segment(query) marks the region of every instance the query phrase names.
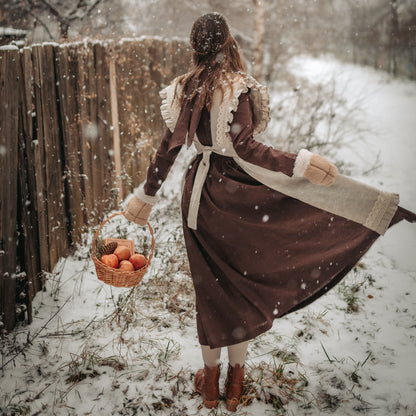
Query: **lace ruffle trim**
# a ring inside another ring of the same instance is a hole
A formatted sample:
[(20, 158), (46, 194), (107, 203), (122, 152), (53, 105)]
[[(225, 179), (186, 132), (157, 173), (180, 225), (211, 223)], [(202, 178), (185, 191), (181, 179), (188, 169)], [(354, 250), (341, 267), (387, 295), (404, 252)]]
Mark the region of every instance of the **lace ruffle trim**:
[(375, 202), (373, 207), (363, 225), (383, 235), (387, 229), (397, 209), (399, 202), (399, 195), (385, 192), (380, 192), (376, 201)]
[[(262, 133), (266, 128), (270, 120), (270, 101), (267, 88), (259, 83), (251, 76), (244, 74), (236, 83), (234, 87), (233, 94), (230, 100), (226, 100), (220, 105), (216, 136), (219, 145), (224, 145), (226, 136), (229, 134), (232, 121), (233, 121), (233, 113), (237, 110), (239, 102), (240, 94), (247, 93), (249, 89), (255, 91), (260, 101), (254, 100), (256, 116), (254, 122), (254, 135)], [(180, 112), (180, 107), (173, 101), (176, 85), (176, 79), (169, 86), (161, 90), (159, 94), (162, 99), (160, 108), (162, 117), (170, 131), (174, 131)]]
[(180, 110), (179, 106), (175, 106), (174, 99), (173, 101), (176, 85), (176, 80), (174, 80), (169, 86), (161, 90), (159, 94), (162, 99), (162, 103), (160, 107), (162, 117), (170, 131), (173, 132), (175, 128), (179, 115)]
[(225, 115), (225, 123), (220, 121), (217, 125), (217, 141), (220, 146), (223, 146), (225, 138), (229, 133), (233, 119), (233, 113), (237, 110), (239, 102), (240, 94), (247, 93), (249, 89), (255, 91), (259, 94), (260, 102), (259, 108), (255, 109), (255, 110), (259, 111), (259, 117), (255, 120), (254, 131), (254, 135), (262, 133), (266, 128), (270, 120), (270, 100), (267, 88), (259, 83), (251, 76), (244, 74), (238, 82), (239, 85), (235, 86), (231, 100), (221, 104), (219, 113), (221, 120)]

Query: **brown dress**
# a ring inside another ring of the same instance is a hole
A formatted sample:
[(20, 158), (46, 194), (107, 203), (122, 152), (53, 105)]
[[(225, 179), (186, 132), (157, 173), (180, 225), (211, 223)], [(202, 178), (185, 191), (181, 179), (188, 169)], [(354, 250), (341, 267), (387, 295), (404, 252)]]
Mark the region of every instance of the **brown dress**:
[[(230, 345), (251, 339), (269, 329), (275, 319), (303, 307), (325, 293), (343, 278), (372, 245), (379, 234), (359, 224), (319, 209), (271, 189), (245, 173), (232, 158), (211, 153), (209, 170), (201, 195), (196, 230), (189, 228), (187, 222), (189, 202), (196, 172), (202, 156), (197, 155), (186, 174), (182, 205), (184, 235), (196, 296), (197, 324), (199, 343), (215, 348)], [(204, 145), (211, 145), (210, 113), (203, 109), (195, 120), (195, 101), (183, 106), (174, 132), (167, 130), (149, 170), (144, 190), (147, 195), (155, 195), (168, 173), (194, 122), (199, 141)], [(253, 136), (252, 105), (249, 92), (240, 95), (239, 104), (231, 125), (230, 134), (238, 156), (251, 163), (292, 176), (296, 155), (276, 150), (255, 141)], [(399, 207), (390, 225), (403, 220), (416, 221), (416, 215)]]

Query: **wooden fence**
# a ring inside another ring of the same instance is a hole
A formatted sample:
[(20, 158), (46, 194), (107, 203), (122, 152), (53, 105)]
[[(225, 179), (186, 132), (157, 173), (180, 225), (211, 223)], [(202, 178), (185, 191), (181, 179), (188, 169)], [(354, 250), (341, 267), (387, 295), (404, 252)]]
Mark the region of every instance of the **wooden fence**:
[(19, 50), (15, 47), (0, 47), (0, 327), (10, 330), (19, 319), (31, 322), (31, 300), (42, 285), (42, 274), (51, 271), (60, 257), (67, 255), (73, 244), (79, 242), (83, 232), (100, 222), (107, 212), (117, 207), (119, 201), (143, 180), (150, 159), (165, 128), (159, 112), (160, 101), (158, 91), (179, 74), (188, 69), (190, 53), (185, 43), (151, 38), (143, 38), (112, 42), (87, 42), (68, 44), (41, 44)]

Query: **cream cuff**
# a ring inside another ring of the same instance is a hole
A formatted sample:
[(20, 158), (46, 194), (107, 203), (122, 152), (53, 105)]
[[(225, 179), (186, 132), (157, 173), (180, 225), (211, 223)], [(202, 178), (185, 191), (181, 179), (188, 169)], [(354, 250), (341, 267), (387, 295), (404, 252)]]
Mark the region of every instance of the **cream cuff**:
[(303, 177), (307, 168), (308, 167), (310, 163), (311, 157), (313, 153), (305, 149), (301, 149), (298, 154), (296, 159), (293, 171), (293, 177)]
[(150, 205), (154, 205), (159, 199), (159, 197), (155, 196), (150, 196), (145, 194), (143, 188), (141, 187), (134, 189), (134, 195), (142, 201)]

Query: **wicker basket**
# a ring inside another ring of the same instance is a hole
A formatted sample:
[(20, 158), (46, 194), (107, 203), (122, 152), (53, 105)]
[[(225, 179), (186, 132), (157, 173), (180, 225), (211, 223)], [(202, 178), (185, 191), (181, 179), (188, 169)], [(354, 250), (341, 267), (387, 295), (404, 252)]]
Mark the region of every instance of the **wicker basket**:
[(94, 236), (92, 244), (92, 252), (91, 256), (94, 263), (98, 279), (107, 284), (118, 287), (132, 287), (138, 285), (141, 281), (145, 273), (151, 262), (153, 255), (155, 242), (154, 237), (153, 230), (149, 223), (147, 223), (152, 239), (151, 247), (151, 251), (147, 259), (147, 263), (139, 269), (134, 271), (126, 271), (113, 268), (106, 265), (99, 260), (96, 255), (96, 242), (100, 231), (107, 221), (118, 215), (123, 215), (124, 211), (123, 212), (115, 213), (101, 223)]

